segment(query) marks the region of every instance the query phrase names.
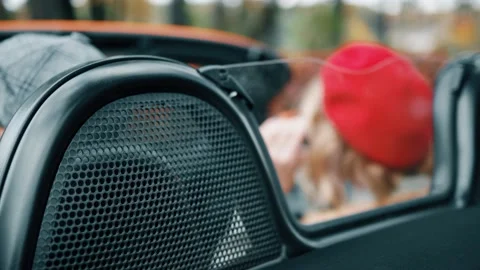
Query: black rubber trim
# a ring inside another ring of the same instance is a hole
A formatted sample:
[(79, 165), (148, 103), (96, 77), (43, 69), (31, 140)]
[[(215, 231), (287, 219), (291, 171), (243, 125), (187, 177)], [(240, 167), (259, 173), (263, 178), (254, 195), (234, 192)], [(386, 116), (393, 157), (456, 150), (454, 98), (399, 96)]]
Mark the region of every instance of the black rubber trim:
[[(261, 46), (246, 47), (212, 41), (168, 36), (161, 36), (142, 34), (119, 33), (97, 32), (93, 30), (80, 32), (90, 38), (92, 44), (101, 50), (108, 51), (108, 56), (123, 55), (150, 55), (161, 56), (174, 59), (183, 62), (200, 64), (201, 65), (221, 65), (248, 62), (253, 60), (258, 57), (257, 61), (281, 59), (279, 55)], [(14, 35), (25, 31), (0, 31), (0, 41)], [(45, 30), (33, 30), (28, 32), (60, 34), (68, 34), (68, 31)], [(258, 51), (258, 55), (253, 58), (251, 50)]]
[(169, 62), (181, 65), (185, 65), (185, 64), (168, 58), (149, 56), (130, 56), (126, 57), (112, 57), (108, 59), (96, 61), (86, 64), (81, 67), (75, 67), (64, 72), (52, 78), (43, 85), (30, 96), (19, 109), (11, 120), (4, 133), (0, 142), (0, 166), (0, 194), (2, 194), (2, 190), (5, 180), (6, 173), (11, 162), (11, 158), (16, 151), (19, 141), (23, 134), (26, 127), (37, 110), (50, 95), (59, 87), (72, 78), (86, 71), (100, 66), (122, 61), (147, 60), (155, 60)]
[(2, 163), (3, 188), (0, 198), (0, 216), (7, 217), (0, 220), (0, 269), (28, 269), (31, 265), (35, 246), (49, 191), (64, 152), (76, 132), (87, 119), (98, 109), (112, 101), (126, 96), (148, 92), (161, 92), (165, 89), (194, 96), (208, 102), (223, 113), (230, 120), (245, 139), (261, 170), (267, 196), (272, 203), (271, 210), (282, 239), (286, 246), (301, 250), (306, 250), (311, 248), (307, 240), (297, 237), (287, 216), (289, 212), (283, 200), (283, 195), (271, 162), (259, 133), (252, 114), (248, 112), (245, 103), (232, 99), (222, 90), (198, 73), (195, 69), (153, 57), (124, 57), (99, 61), (62, 75), (60, 79), (34, 93), (15, 116), (5, 134), (7, 140), (2, 140), (0, 149), (9, 149), (0, 155), (9, 162)]
[(379, 230), (355, 239), (313, 251), (305, 255), (268, 268), (273, 270), (294, 269), (411, 269), (433, 269), (437, 270), (444, 269), (480, 269), (480, 261), (477, 256), (480, 245), (480, 207), (469, 209), (451, 209), (388, 228)]
[(479, 147), (478, 139), (479, 137), (478, 131), (480, 122), (479, 118), (480, 112), (479, 108), (480, 94), (480, 56), (476, 53), (463, 60), (463, 67), (465, 71), (465, 76), (458, 99), (456, 124), (458, 152), (458, 160), (457, 185), (455, 193), (455, 202), (457, 207), (466, 207), (475, 203), (477, 200), (475, 192), (479, 185), (478, 181)]

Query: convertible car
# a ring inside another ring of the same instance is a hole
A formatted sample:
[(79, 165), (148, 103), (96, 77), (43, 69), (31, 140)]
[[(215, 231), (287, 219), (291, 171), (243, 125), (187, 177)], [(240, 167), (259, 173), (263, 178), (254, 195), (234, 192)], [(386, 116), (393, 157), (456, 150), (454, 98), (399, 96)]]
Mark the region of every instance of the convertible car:
[(434, 112), (434, 174), (429, 196), (313, 225), (301, 225), (290, 213), (258, 126), (274, 110), (271, 105), (278, 96), (303, 86), (323, 64), (318, 58), (287, 58), (250, 39), (230, 34), (193, 28), (105, 22), (24, 21), (20, 22), (0, 22), (0, 41), (21, 32), (45, 32), (59, 34), (81, 32), (90, 38), (93, 44), (110, 57), (66, 71), (36, 90), (16, 113), (0, 141), (0, 269), (480, 269), (480, 219), (478, 173), (479, 104), (480, 66), (477, 54), (463, 55), (451, 61), (435, 75)]
[[(195, 67), (207, 65), (220, 65), (261, 61), (278, 60), (281, 55), (256, 41), (242, 36), (224, 32), (199, 28), (177, 26), (119, 22), (71, 21), (2, 21), (0, 31), (0, 41), (20, 32), (35, 32), (64, 34), (74, 32), (79, 32), (85, 34), (90, 38), (93, 45), (102, 50), (107, 56), (130, 55), (149, 55), (165, 57), (183, 62)], [(269, 113), (269, 102), (282, 91), (288, 82), (292, 81), (290, 68), (285, 64), (270, 65), (271, 72), (281, 75), (273, 80), (266, 82), (271, 87), (265, 91), (248, 90), (257, 103), (255, 114), (261, 122)], [(262, 78), (267, 80), (268, 76)]]

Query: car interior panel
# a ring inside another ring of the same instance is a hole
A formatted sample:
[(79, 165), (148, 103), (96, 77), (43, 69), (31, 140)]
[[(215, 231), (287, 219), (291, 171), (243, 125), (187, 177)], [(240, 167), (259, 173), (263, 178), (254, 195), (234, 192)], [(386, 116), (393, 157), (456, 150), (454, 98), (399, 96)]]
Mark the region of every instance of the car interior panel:
[[(451, 61), (438, 73), (435, 83), (433, 101), (434, 159), (433, 179), (427, 196), (394, 204), (312, 225), (300, 224), (289, 210), (273, 163), (259, 129), (259, 124), (266, 119), (268, 103), (291, 81), (293, 64), (262, 45), (236, 45), (193, 38), (142, 34), (86, 32), (82, 32), (108, 57), (70, 69), (54, 77), (33, 93), (15, 114), (0, 140), (0, 269), (279, 269), (480, 269), (480, 204), (479, 154), (480, 100), (480, 63), (478, 54), (462, 55)], [(0, 42), (21, 30), (0, 30)], [(69, 31), (44, 29), (35, 31), (65, 34)]]
[[(220, 42), (216, 39), (186, 37), (173, 34), (167, 35), (158, 35), (154, 30), (152, 34), (122, 33), (112, 32), (102, 33), (86, 30), (81, 32), (89, 38), (92, 45), (98, 48), (107, 56), (138, 55), (147, 55), (165, 57), (197, 66), (214, 65), (222, 65), (263, 61), (273, 61), (281, 59), (281, 55), (266, 46), (251, 41), (247, 42), (243, 40), (236, 43), (232, 42), (227, 43), (229, 36), (223, 37)], [(279, 74), (270, 83), (270, 88), (264, 89), (247, 89), (257, 105), (254, 112), (258, 122), (262, 122), (266, 119), (268, 112), (268, 103), (282, 91), (291, 78), (289, 66), (280, 63), (275, 65), (275, 72)], [(32, 30), (28, 32), (43, 33), (49, 33), (63, 35), (71, 32), (66, 30), (49, 30), (48, 23), (44, 29), (40, 27), (36, 30)], [(0, 42), (20, 32), (16, 30), (0, 29)], [(167, 32), (176, 30), (167, 28)], [(191, 29), (188, 34), (195, 33)], [(76, 28), (80, 27), (75, 23)]]

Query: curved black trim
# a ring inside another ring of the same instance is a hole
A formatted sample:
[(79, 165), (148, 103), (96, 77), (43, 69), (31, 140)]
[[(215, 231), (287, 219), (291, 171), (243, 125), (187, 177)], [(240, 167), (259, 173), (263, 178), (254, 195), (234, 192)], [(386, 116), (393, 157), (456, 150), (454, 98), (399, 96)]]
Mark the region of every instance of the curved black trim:
[[(109, 56), (120, 55), (148, 55), (165, 57), (182, 62), (204, 65), (225, 65), (249, 62), (277, 60), (281, 58), (275, 51), (263, 46), (256, 45), (252, 46), (243, 46), (235, 45), (214, 41), (203, 40), (192, 38), (164, 36), (160, 36), (145, 34), (97, 32), (93, 30), (81, 32), (89, 38), (91, 43)], [(257, 105), (254, 110), (258, 122), (261, 123), (266, 119), (268, 112), (268, 103), (283, 89), (290, 79), (291, 73), (289, 65), (286, 63), (277, 66), (279, 74), (282, 74), (281, 78), (276, 78), (266, 93), (268, 95), (253, 96), (258, 100), (254, 100)], [(0, 41), (11, 36), (23, 32), (21, 31), (0, 31)], [(67, 31), (43, 30), (34, 30), (28, 32), (59, 34), (61, 35), (71, 33)]]
[(435, 194), (446, 192), (454, 193), (454, 188), (456, 184), (456, 178), (458, 175), (458, 152), (457, 123), (458, 97), (468, 76), (469, 72), (465, 67), (465, 59), (461, 58), (450, 63), (442, 69), (436, 79), (434, 103), (434, 175), (434, 180), (431, 192)]
[[(0, 226), (0, 269), (23, 269), (31, 267), (40, 226), (48, 196), (57, 169), (69, 143), (82, 124), (96, 111), (110, 102), (129, 95), (138, 94), (155, 89), (176, 89), (175, 92), (191, 95), (206, 101), (224, 113), (246, 140), (255, 158), (259, 163), (268, 197), (273, 201), (271, 210), (274, 216), (281, 236), (287, 245), (304, 249), (308, 248), (309, 244), (296, 236), (290, 224), (285, 217), (288, 213), (286, 205), (282, 200), (281, 189), (276, 179), (272, 165), (252, 117), (248, 112), (243, 102), (231, 99), (219, 88), (190, 67), (151, 57), (124, 57), (105, 60), (93, 63), (62, 75), (58, 81), (37, 91), (22, 107), (7, 130), (0, 146), (2, 157), (9, 161), (2, 164), (4, 183), (0, 198), (0, 217)], [(10, 143), (15, 146), (8, 147)]]
[[(96, 32), (92, 30), (81, 32), (91, 39), (91, 43), (98, 48), (110, 52), (108, 56), (121, 55), (136, 55), (140, 54), (147, 55), (161, 56), (177, 60), (183, 62), (205, 65), (215, 64), (220, 65), (257, 61), (272, 60), (281, 59), (277, 53), (262, 46), (254, 46), (250, 47), (233, 45), (219, 42), (189, 38), (165, 36), (160, 36), (144, 34), (116, 33), (112, 33)], [(25, 31), (0, 31), (0, 41), (14, 35)], [(28, 32), (60, 34), (68, 34), (68, 31), (42, 30), (33, 30)]]
[(457, 185), (455, 193), (455, 203), (457, 207), (465, 207), (473, 204), (477, 200), (475, 191), (480, 186), (478, 182), (478, 172), (479, 144), (477, 140), (479, 137), (478, 130), (480, 122), (480, 110), (478, 107), (480, 100), (480, 63), (477, 61), (480, 59), (478, 54), (473, 54), (464, 60), (463, 68), (465, 72), (464, 81), (459, 92), (456, 122), (458, 154), (458, 160)]
[(180, 62), (170, 59), (162, 57), (146, 56), (129, 56), (127, 57), (112, 57), (107, 59), (96, 61), (86, 64), (81, 67), (75, 67), (59, 74), (48, 81), (44, 84), (29, 97), (14, 115), (6, 129), (0, 141), (0, 164), (0, 194), (1, 194), (7, 170), (10, 164), (11, 158), (15, 152), (18, 143), (18, 139), (23, 135), (24, 130), (40, 105), (60, 86), (72, 78), (84, 72), (99, 66), (122, 61), (149, 60), (156, 60), (174, 63), (187, 66)]

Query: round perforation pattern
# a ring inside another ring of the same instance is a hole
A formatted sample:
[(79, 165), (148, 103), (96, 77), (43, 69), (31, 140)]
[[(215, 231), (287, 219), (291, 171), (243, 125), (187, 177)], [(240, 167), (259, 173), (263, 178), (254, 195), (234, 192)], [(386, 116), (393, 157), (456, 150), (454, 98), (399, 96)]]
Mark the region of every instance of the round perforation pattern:
[(245, 142), (225, 116), (206, 102), (187, 95), (168, 93), (150, 93), (124, 98), (109, 104), (98, 111), (82, 126), (71, 142), (61, 162), (50, 192), (39, 235), (34, 260), (34, 269), (245, 269), (278, 258), (281, 252), (281, 245), (268, 205), (259, 170)]

